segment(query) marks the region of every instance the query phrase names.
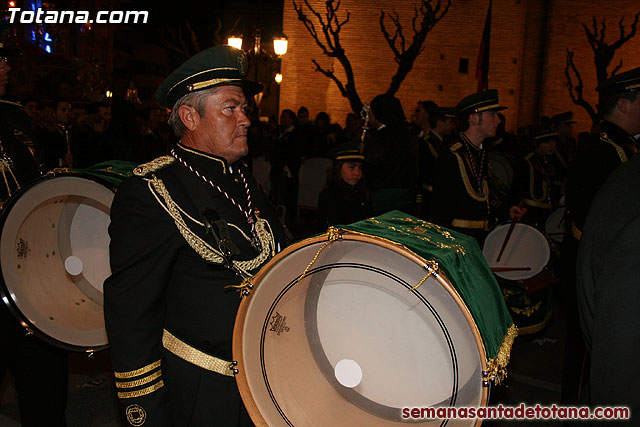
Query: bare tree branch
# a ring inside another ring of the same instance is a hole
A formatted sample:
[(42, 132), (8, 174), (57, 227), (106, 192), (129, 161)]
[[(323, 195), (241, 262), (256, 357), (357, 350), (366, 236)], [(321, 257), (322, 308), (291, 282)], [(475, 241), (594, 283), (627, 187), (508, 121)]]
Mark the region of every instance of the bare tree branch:
[[(346, 17), (341, 21), (337, 13), (340, 6), (340, 0), (326, 0), (324, 4), (325, 8), (324, 17), (310, 5), (308, 0), (304, 0), (304, 5), (293, 0), (293, 5), (298, 17), (321, 50), (328, 57), (337, 59), (345, 73), (347, 83), (342, 83), (332, 70), (328, 70), (321, 67), (317, 60), (313, 59), (316, 71), (320, 72), (333, 81), (337, 86), (343, 96), (347, 98), (353, 111), (359, 114), (363, 104), (357, 92), (353, 69), (345, 52), (340, 43), (340, 32), (350, 19), (350, 12), (346, 11)], [(305, 14), (305, 7), (311, 12), (321, 29), (319, 33), (317, 29), (313, 19)]]
[(383, 34), (394, 55), (394, 59), (399, 66), (386, 93), (391, 94), (395, 94), (411, 69), (418, 55), (422, 52), (424, 43), (429, 32), (446, 14), (451, 4), (451, 0), (445, 0), (447, 4), (443, 6), (442, 0), (420, 0), (420, 8), (414, 6), (414, 15), (411, 22), (411, 28), (413, 31), (413, 36), (407, 48), (403, 32), (403, 28), (397, 13), (388, 15), (396, 29), (392, 37), (385, 27), (384, 20), (386, 15), (384, 11), (381, 11), (380, 20), (380, 27)]
[[(603, 19), (599, 25), (595, 16), (592, 17), (591, 27), (583, 23), (582, 25), (588, 42), (593, 52), (596, 75), (598, 85), (617, 73), (622, 68), (623, 62), (621, 59), (609, 74), (608, 69), (612, 62), (616, 51), (635, 36), (640, 13), (637, 12), (627, 34), (624, 24), (624, 16), (619, 20), (618, 25), (619, 36), (617, 40), (610, 44), (605, 41), (606, 31), (606, 21)], [(567, 79), (567, 85), (572, 101), (577, 105), (581, 106), (588, 112), (594, 123), (597, 121), (600, 111), (596, 114), (594, 109), (582, 96), (582, 80), (573, 59), (573, 52), (567, 49), (567, 65), (565, 69), (565, 75)], [(578, 80), (575, 86), (572, 80), (570, 70)]]
[[(569, 94), (574, 104), (581, 106), (585, 109), (594, 123), (597, 121), (597, 114), (593, 107), (583, 98), (583, 89), (584, 87), (582, 77), (573, 60), (574, 52), (567, 49), (566, 54), (567, 59), (565, 69), (565, 75), (567, 79), (567, 86), (569, 90)], [(577, 79), (577, 83), (574, 85), (571, 75), (571, 70)]]
[(333, 70), (327, 70), (323, 69), (315, 59), (312, 59), (312, 61), (316, 67), (315, 71), (321, 72), (323, 74), (335, 82), (335, 83), (338, 87), (343, 97), (347, 97), (347, 92), (342, 83), (335, 75)]
[(612, 70), (611, 75), (612, 76), (614, 76), (621, 68), (623, 64), (623, 62), (621, 58), (620, 61), (618, 65)]

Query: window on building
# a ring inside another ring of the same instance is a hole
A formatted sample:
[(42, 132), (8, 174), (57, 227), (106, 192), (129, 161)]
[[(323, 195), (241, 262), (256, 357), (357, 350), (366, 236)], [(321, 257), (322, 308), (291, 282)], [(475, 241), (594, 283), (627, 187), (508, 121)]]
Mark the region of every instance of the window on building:
[(468, 74), (469, 60), (468, 58), (460, 58), (459, 65), (459, 73), (464, 74)]

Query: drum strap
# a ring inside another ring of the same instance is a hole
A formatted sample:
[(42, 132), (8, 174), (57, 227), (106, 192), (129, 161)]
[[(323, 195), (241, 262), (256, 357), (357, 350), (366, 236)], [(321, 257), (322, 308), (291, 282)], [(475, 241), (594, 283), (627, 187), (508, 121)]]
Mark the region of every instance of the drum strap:
[(233, 377), (235, 372), (234, 368), (235, 364), (205, 353), (189, 345), (173, 335), (165, 329), (163, 332), (162, 342), (165, 349), (177, 356), (201, 368), (223, 375)]

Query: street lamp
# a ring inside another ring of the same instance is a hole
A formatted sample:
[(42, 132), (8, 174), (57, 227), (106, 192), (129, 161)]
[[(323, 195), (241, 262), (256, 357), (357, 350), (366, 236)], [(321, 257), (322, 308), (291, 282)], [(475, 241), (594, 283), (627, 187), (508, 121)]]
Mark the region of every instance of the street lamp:
[[(273, 42), (274, 52), (279, 58), (287, 53), (288, 43), (288, 38), (283, 34), (279, 34), (273, 37)], [(240, 50), (242, 50), (243, 39), (241, 35), (235, 35), (228, 37), (228, 45), (232, 46)], [(255, 36), (253, 49), (255, 54), (257, 55), (261, 53), (261, 30), (257, 29), (255, 32)]]

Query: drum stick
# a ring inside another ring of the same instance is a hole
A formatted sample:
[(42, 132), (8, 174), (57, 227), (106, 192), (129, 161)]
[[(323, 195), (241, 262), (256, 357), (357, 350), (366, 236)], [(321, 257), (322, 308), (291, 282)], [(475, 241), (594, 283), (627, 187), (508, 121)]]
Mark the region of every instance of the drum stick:
[(532, 267), (492, 267), (490, 268), (492, 272), (501, 272), (520, 271), (530, 271)]
[[(518, 217), (514, 217), (514, 218), (511, 223), (507, 233), (504, 240), (496, 261), (497, 262), (499, 262), (504, 251), (509, 240), (516, 223), (518, 221)], [(524, 203), (524, 199), (522, 199), (519, 204), (519, 208), (522, 209)]]

